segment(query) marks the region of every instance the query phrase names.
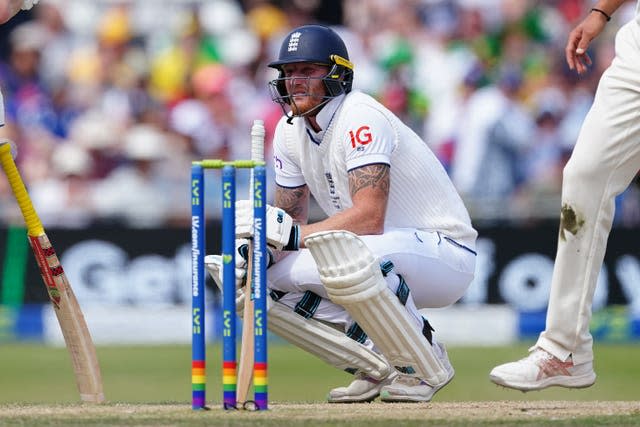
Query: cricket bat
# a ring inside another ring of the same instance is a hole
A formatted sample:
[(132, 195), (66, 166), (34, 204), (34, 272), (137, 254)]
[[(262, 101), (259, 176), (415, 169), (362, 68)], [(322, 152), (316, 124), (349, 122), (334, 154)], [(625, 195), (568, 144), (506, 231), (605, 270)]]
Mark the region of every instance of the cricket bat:
[(252, 381), (253, 374), (254, 356), (255, 341), (254, 332), (254, 302), (252, 296), (252, 281), (253, 265), (251, 247), (248, 252), (247, 275), (244, 291), (244, 301), (240, 358), (238, 369), (237, 386), (237, 401), (241, 403), (247, 402), (248, 396)]
[[(254, 303), (252, 295), (253, 285), (253, 249), (251, 243), (248, 251), (247, 278), (244, 291), (245, 293), (243, 315), (243, 322), (240, 359), (238, 370), (237, 387), (237, 401), (242, 403), (247, 402), (247, 398), (251, 385), (253, 376), (254, 360), (255, 339), (254, 330)], [(265, 131), (262, 120), (255, 120), (251, 130), (251, 160), (258, 161), (264, 161), (264, 145)], [(250, 182), (250, 197), (253, 201), (253, 187), (254, 183), (252, 170)]]
[(82, 312), (54, 249), (34, 208), (19, 172), (14, 161), (10, 141), (6, 139), (0, 139), (0, 163), (9, 181), (10, 185), (26, 223), (28, 240), (35, 256), (38, 266), (63, 334), (66, 346), (69, 351), (81, 400), (85, 402), (100, 403), (105, 401), (100, 370), (95, 348)]

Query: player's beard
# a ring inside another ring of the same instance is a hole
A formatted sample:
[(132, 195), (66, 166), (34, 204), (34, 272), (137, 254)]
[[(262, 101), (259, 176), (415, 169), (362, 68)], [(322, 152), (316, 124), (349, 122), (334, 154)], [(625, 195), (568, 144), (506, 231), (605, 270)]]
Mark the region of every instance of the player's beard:
[(315, 111), (318, 111), (318, 106), (325, 101), (324, 96), (306, 94), (304, 95), (299, 95), (290, 97), (291, 102), (290, 105), (293, 116), (304, 116)]
[(313, 113), (319, 111), (319, 105), (323, 104), (326, 100), (324, 88), (319, 80), (314, 78), (309, 78), (305, 79), (298, 79), (299, 83), (290, 88), (290, 105), (292, 114), (295, 116), (316, 115)]

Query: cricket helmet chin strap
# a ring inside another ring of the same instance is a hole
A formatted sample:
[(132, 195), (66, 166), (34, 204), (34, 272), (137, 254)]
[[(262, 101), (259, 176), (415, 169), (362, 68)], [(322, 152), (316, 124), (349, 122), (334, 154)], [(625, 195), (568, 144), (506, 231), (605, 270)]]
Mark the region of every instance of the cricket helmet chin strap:
[(347, 49), (343, 41), (335, 31), (328, 27), (320, 25), (304, 25), (293, 30), (285, 38), (281, 46), (278, 59), (267, 65), (278, 70), (280, 75), (269, 83), (272, 100), (282, 106), (286, 115), (287, 111), (286, 106), (290, 105), (292, 101), (286, 89), (286, 82), (290, 78), (284, 76), (283, 65), (288, 64), (306, 62), (325, 65), (329, 66), (329, 72), (323, 77), (307, 79), (318, 79), (323, 81), (326, 89), (326, 94), (320, 104), (314, 108), (298, 116), (303, 116), (317, 111), (333, 98), (350, 92), (352, 88), (353, 76), (353, 65), (350, 61)]

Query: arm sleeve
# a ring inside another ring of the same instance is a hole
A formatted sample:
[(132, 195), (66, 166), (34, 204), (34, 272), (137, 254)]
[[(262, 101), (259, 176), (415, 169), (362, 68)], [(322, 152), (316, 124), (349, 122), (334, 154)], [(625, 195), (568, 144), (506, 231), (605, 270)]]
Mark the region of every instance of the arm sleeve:
[(298, 162), (295, 157), (290, 152), (289, 147), (295, 148), (295, 145), (303, 143), (303, 141), (291, 141), (287, 142), (285, 138), (290, 137), (294, 132), (285, 132), (282, 126), (290, 126), (281, 120), (276, 129), (273, 142), (273, 158), (275, 173), (275, 180), (278, 185), (284, 187), (293, 188), (305, 185), (305, 180)]
[(385, 114), (376, 108), (366, 104), (355, 104), (345, 114), (344, 127), (338, 137), (343, 145), (346, 156), (346, 164), (348, 171), (370, 164), (391, 164), (391, 156), (397, 145), (397, 133)]

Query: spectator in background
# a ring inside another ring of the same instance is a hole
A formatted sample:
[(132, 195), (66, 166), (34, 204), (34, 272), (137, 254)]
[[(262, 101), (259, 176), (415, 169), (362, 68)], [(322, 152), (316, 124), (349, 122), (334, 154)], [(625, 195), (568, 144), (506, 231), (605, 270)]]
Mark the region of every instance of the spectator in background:
[[(253, 119), (265, 120), (267, 159), (274, 128), (281, 111), (271, 102), (266, 86), (274, 76), (265, 71), (267, 58), (272, 58), (282, 36), (298, 23), (329, 20), (352, 48), (353, 60), (360, 65), (356, 87), (372, 94), (404, 118), (428, 142), (452, 175), (464, 154), (458, 151), (488, 109), (472, 120), (462, 119), (480, 92), (499, 92), (501, 68), (510, 63), (520, 71), (521, 85), (511, 102), (533, 123), (537, 115), (536, 94), (548, 87), (559, 87), (568, 103), (558, 126), (563, 153), (571, 149), (592, 98), (600, 71), (612, 58), (610, 38), (593, 42), (594, 72), (577, 78), (552, 61), (563, 47), (565, 32), (579, 16), (580, 7), (588, 0), (565, 0), (534, 2), (505, 0), (355, 1), (281, 3), (268, 0), (165, 2), (162, 8), (141, 0), (125, 2), (68, 2), (60, 0), (43, 0), (28, 18), (47, 34), (43, 44), (22, 57), (31, 59), (36, 91), (13, 98), (14, 72), (8, 52), (2, 54), (0, 85), (8, 104), (7, 125), (2, 132), (16, 139), (21, 148), (18, 160), (29, 181), (48, 178), (31, 174), (54, 174), (49, 165), (56, 144), (81, 144), (94, 158), (92, 177), (99, 181), (127, 157), (119, 143), (131, 127), (149, 123), (173, 140), (180, 140), (187, 156), (245, 156), (241, 153)], [(188, 104), (204, 106), (204, 98), (194, 92), (191, 80), (195, 70), (215, 63), (229, 71), (224, 91), (231, 94), (224, 114), (207, 109), (218, 124), (233, 116), (233, 124), (211, 133), (216, 140), (219, 132), (227, 135), (226, 151), (216, 152), (219, 143), (191, 145), (193, 134), (184, 131), (205, 114), (183, 114)], [(547, 171), (540, 161), (538, 173), (526, 176), (516, 191), (500, 191), (494, 203), (480, 207), (504, 206), (509, 209), (478, 209), (473, 205), (475, 219), (506, 220), (525, 209), (539, 185), (527, 182), (530, 176), (557, 176), (558, 164), (552, 163)], [(615, 219), (631, 226), (636, 223), (634, 209), (639, 197), (632, 190), (617, 202), (624, 208)], [(616, 15), (634, 14), (635, 2), (626, 1)], [(480, 199), (488, 189), (469, 186), (469, 198)], [(530, 154), (543, 152), (532, 137), (524, 147)], [(0, 0), (0, 11), (7, 7), (21, 2)], [(3, 28), (7, 34), (18, 21)], [(20, 44), (34, 39), (31, 33)]]
[(562, 170), (567, 158), (567, 154), (561, 130), (561, 124), (567, 108), (567, 101), (561, 90), (553, 86), (548, 86), (539, 90), (534, 96), (532, 103), (531, 116), (534, 121), (531, 136), (525, 142), (515, 167), (521, 171), (522, 185), (518, 189), (515, 199), (514, 215), (521, 220), (550, 216), (557, 211), (562, 177)]
[(468, 103), (476, 92), (488, 82), (484, 68), (478, 61), (474, 61), (462, 72), (463, 77), (454, 90), (447, 96), (442, 98), (431, 106), (429, 115), (425, 118), (425, 134), (428, 135), (430, 144), (450, 175), (456, 148), (456, 141), (459, 135), (461, 124), (466, 123)]
[(42, 79), (40, 72), (40, 53), (46, 41), (46, 34), (41, 25), (33, 21), (29, 21), (16, 26), (10, 34), (10, 45), (11, 49), (8, 63), (0, 63), (0, 81), (3, 85), (3, 91), (6, 95), (6, 126), (5, 135), (14, 141), (19, 149), (19, 155), (16, 160), (21, 168), (23, 178), (28, 182), (34, 182), (45, 178), (49, 172), (50, 153), (59, 140), (56, 134), (58, 126), (58, 118), (54, 109), (51, 94)]
[(127, 226), (138, 228), (160, 227), (168, 223), (171, 217), (171, 206), (174, 202), (166, 192), (163, 170), (164, 161), (172, 156), (171, 146), (165, 135), (156, 126), (145, 124), (140, 124), (134, 126), (124, 134), (122, 147), (125, 158), (123, 162), (109, 173), (106, 177), (97, 184), (93, 196), (93, 202), (100, 220), (108, 223), (113, 221), (120, 222)]
[(169, 117), (170, 127), (175, 131), (189, 138), (193, 146), (193, 153), (202, 158), (215, 158), (223, 159), (230, 158), (232, 141), (236, 137), (240, 137), (237, 133), (238, 129), (233, 108), (227, 93), (232, 76), (230, 71), (225, 66), (218, 64), (209, 64), (196, 69), (190, 80), (193, 97), (180, 101), (171, 111)]
[(182, 16), (176, 40), (167, 46), (151, 58), (150, 64), (149, 89), (152, 95), (171, 107), (180, 101), (192, 95), (189, 89), (189, 79), (195, 68), (210, 63), (217, 63), (220, 59), (217, 46), (212, 38), (204, 32), (197, 15), (193, 13), (187, 13)]
[(42, 81), (40, 70), (40, 51), (44, 47), (46, 39), (46, 31), (37, 23), (32, 21), (21, 24), (13, 29), (10, 35), (10, 53), (8, 63), (0, 64), (0, 81), (6, 97), (6, 112), (8, 120), (20, 127), (22, 131), (36, 128), (46, 128), (52, 114), (51, 107), (51, 97)]
[(30, 189), (30, 194), (34, 205), (39, 207), (38, 212), (46, 226), (53, 226), (67, 228), (84, 228), (89, 226), (93, 223), (96, 213), (92, 202), (94, 182), (91, 178), (93, 163), (91, 155), (81, 146), (72, 142), (66, 142), (56, 146), (51, 155), (51, 173), (43, 179), (35, 182)]
[(41, 57), (40, 62), (40, 73), (44, 83), (52, 90), (55, 96), (57, 90), (63, 91), (67, 86), (68, 61), (74, 50), (80, 42), (79, 37), (71, 31), (70, 31), (64, 18), (63, 11), (65, 5), (63, 0), (48, 0), (42, 2), (38, 7), (34, 9), (35, 22), (39, 24), (46, 34), (46, 39), (43, 47), (40, 52)]
[(135, 38), (128, 11), (123, 5), (109, 9), (102, 18), (97, 29), (97, 43), (96, 60), (99, 67), (98, 79), (96, 83), (100, 86), (97, 102), (100, 110), (117, 124), (116, 131), (126, 132), (127, 128), (136, 122), (142, 120), (142, 116), (150, 103), (147, 99), (146, 91), (143, 87), (144, 81), (144, 71), (138, 67), (147, 68), (146, 60)]
[[(454, 183), (470, 206), (471, 213), (476, 216), (487, 215), (482, 209), (505, 209), (504, 205), (496, 202), (514, 195), (522, 181), (519, 162), (522, 150), (531, 137), (533, 129), (531, 119), (524, 109), (518, 98), (522, 84), (521, 70), (517, 67), (510, 65), (501, 67), (498, 84), (478, 90), (469, 98), (463, 117), (467, 124), (458, 127), (455, 139), (455, 151), (451, 171)], [(495, 216), (495, 212), (489, 212), (489, 216)]]

